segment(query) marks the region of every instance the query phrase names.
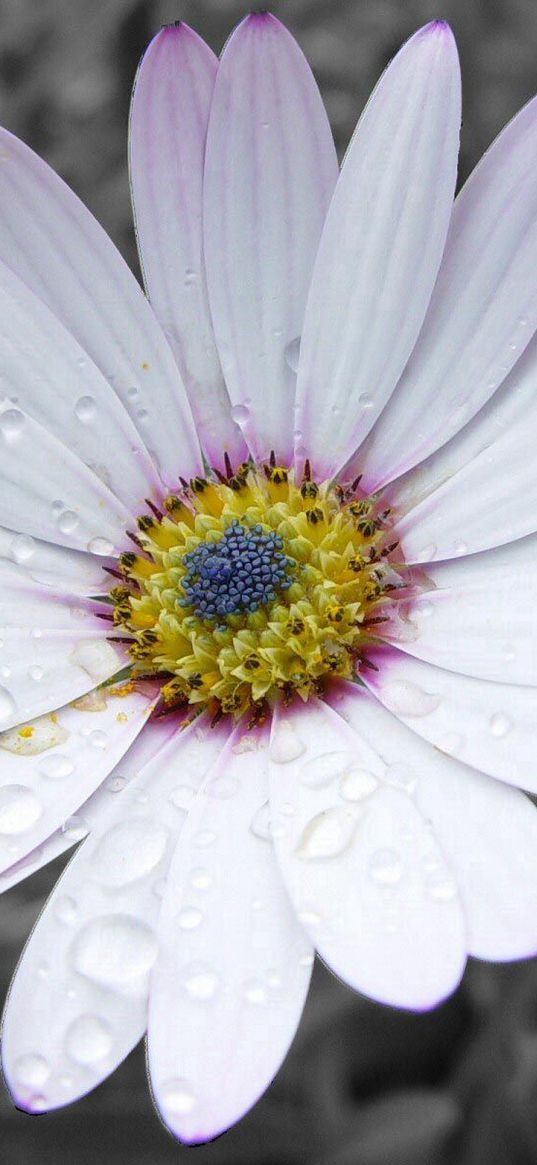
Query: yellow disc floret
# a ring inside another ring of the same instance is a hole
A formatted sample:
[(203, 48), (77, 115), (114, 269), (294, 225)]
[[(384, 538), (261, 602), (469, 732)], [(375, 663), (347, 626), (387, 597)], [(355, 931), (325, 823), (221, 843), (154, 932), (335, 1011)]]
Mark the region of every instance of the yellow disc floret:
[(319, 485), (307, 476), (298, 484), (293, 470), (277, 465), (258, 467), (248, 464), (224, 481), (195, 478), (188, 487), (164, 500), (165, 514), (157, 510), (138, 519), (139, 553), (124, 553), (119, 560), (124, 581), (110, 592), (117, 633), (127, 637), (133, 676), (161, 680), (161, 703), (170, 708), (186, 704), (209, 707), (213, 712), (258, 717), (279, 698), (290, 699), (296, 693), (305, 700), (312, 694), (321, 692), (327, 676), (354, 677), (378, 623), (383, 621), (382, 608), (403, 581), (390, 559), (395, 548), (388, 511), (380, 512), (378, 500), (327, 482)]

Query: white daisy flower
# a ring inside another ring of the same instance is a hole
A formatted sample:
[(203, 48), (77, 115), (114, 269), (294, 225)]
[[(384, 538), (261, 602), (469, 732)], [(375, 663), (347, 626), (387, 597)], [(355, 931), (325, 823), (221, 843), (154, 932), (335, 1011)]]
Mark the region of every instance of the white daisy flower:
[(0, 885), (9, 887), (87, 835), (39, 918), (16, 972), (4, 1018), (2, 1049), (6, 1081), (17, 1105), (31, 1113), (57, 1108), (85, 1094), (106, 1077), (148, 1030), (148, 1063), (155, 1103), (171, 1132), (189, 1144), (210, 1139), (237, 1121), (265, 1090), (289, 1047), (303, 1009), (315, 949), (334, 972), (360, 992), (399, 1008), (430, 1009), (458, 986), (468, 953), (491, 961), (528, 957), (537, 949), (537, 814), (522, 789), (535, 794), (537, 483), (534, 460), (537, 298), (537, 111), (531, 102), (501, 134), (453, 204), (460, 119), (459, 67), (452, 33), (438, 21), (417, 32), (390, 64), (361, 117), (339, 177), (326, 115), (309, 68), (290, 34), (269, 14), (242, 22), (218, 61), (183, 23), (164, 29), (151, 43), (138, 74), (131, 116), (131, 184), (148, 301), (100, 227), (58, 177), (23, 144), (2, 131), (0, 154), (1, 523)]

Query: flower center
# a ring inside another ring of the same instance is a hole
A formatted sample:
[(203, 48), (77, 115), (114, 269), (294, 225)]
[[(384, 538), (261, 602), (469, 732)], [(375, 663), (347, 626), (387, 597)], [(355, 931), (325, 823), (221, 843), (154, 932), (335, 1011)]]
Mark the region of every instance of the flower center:
[(378, 638), (378, 625), (387, 620), (386, 609), (406, 586), (402, 564), (392, 561), (397, 547), (389, 512), (377, 497), (360, 495), (358, 481), (348, 487), (312, 481), (308, 465), (299, 483), (293, 470), (271, 464), (262, 466), (246, 464), (224, 479), (196, 479), (163, 501), (163, 513), (151, 504), (152, 514), (140, 516), (135, 540), (140, 552), (120, 555), (122, 581), (105, 599), (113, 602), (113, 619), (132, 659), (132, 678), (150, 678), (161, 683), (160, 712), (189, 704), (210, 709), (215, 715), (248, 713), (255, 723), (277, 700), (321, 694), (332, 675), (355, 679), (358, 668), (367, 665), (367, 647)]

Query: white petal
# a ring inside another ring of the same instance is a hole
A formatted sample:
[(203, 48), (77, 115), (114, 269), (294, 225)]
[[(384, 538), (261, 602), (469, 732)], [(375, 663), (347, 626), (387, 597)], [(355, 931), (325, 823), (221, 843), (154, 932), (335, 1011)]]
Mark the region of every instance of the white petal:
[(40, 583), (44, 586), (53, 588), (56, 593), (68, 591), (73, 594), (94, 595), (103, 592), (109, 584), (104, 585), (103, 558), (58, 546), (0, 527), (0, 564), (3, 571), (11, 568), (18, 578), (24, 577)]
[(237, 729), (191, 809), (172, 863), (159, 926), (160, 949), (152, 980), (148, 1034), (149, 1069), (155, 1098), (166, 1124), (181, 1140), (191, 1144), (213, 1139), (244, 1115), (266, 1089), (284, 1058), (298, 1025), (309, 983), (312, 959), (310, 947), (291, 910), (269, 840), (258, 823), (268, 796), (266, 734)]
[(99, 224), (60, 178), (31, 150), (5, 130), (0, 130), (2, 161), (0, 169), (0, 219), (2, 223), (0, 257), (51, 308), (84, 349), (116, 391), (151, 450), (168, 484), (175, 484), (180, 473), (187, 478), (201, 469), (199, 450), (184, 388), (169, 346), (135, 278)]
[(0, 352), (1, 384), (9, 399), (36, 419), (96, 473), (131, 512), (140, 513), (145, 497), (159, 487), (159, 480), (148, 454), (131, 419), (97, 367), (50, 310), (8, 267), (0, 262)]
[[(23, 954), (8, 997), (2, 1033), (3, 1068), (8, 1085), (18, 1107), (34, 1112), (60, 1107), (91, 1090), (117, 1066), (144, 1033), (146, 1022), (149, 976), (158, 949), (155, 928), (160, 907), (159, 893), (184, 815), (176, 787), (187, 785), (195, 789), (223, 743), (224, 730), (209, 731), (199, 722), (169, 742), (132, 782), (74, 856), (45, 908)], [(36, 1075), (31, 1068), (37, 1062), (42, 1070)]]
[(2, 467), (2, 489), (0, 493), (0, 519), (2, 524), (15, 531), (80, 550), (109, 555), (124, 544), (126, 527), (130, 521), (130, 514), (104, 484), (64, 445), (30, 416), (4, 399), (0, 404), (0, 455)]
[(407, 561), (435, 561), (476, 552), (503, 544), (524, 536), (537, 528), (537, 487), (533, 468), (535, 428), (537, 424), (537, 396), (534, 390), (537, 364), (537, 337), (531, 343), (505, 384), (469, 425), (421, 466), (411, 472), (389, 492), (394, 509), (403, 511), (404, 516), (397, 524)]
[(410, 657), (390, 648), (368, 650), (368, 659), (378, 667), (378, 672), (363, 671), (362, 680), (385, 706), (413, 730), (439, 750), (494, 777), (537, 794), (537, 772), (535, 762), (537, 743), (537, 688), (511, 684), (490, 682), (458, 674)]
[(209, 311), (202, 248), (202, 188), (204, 153), (210, 105), (218, 62), (212, 51), (186, 24), (179, 23), (165, 27), (152, 41), (142, 61), (133, 92), (130, 122), (130, 158), (131, 184), (139, 251), (148, 295), (171, 346), (187, 390), (202, 445), (210, 463), (223, 471), (225, 450), (235, 466), (246, 458), (246, 447), (230, 415), (231, 406), (222, 375)]
[[(455, 989), (461, 977), (465, 962), (463, 921), (455, 883), (434, 837), (405, 790), (375, 784), (384, 773), (380, 758), (326, 705), (311, 699), (305, 707), (276, 711), (271, 744), (271, 804), (277, 855), (297, 914), (329, 967), (349, 984), (373, 998), (399, 1007), (426, 1009), (438, 1003)], [(293, 729), (297, 744), (288, 750), (280, 747), (279, 734)], [(438, 894), (439, 876), (443, 878), (443, 892)]]
[[(466, 917), (468, 952), (481, 958), (500, 960), (527, 957), (537, 951), (537, 812), (525, 795), (443, 755), (422, 741), (374, 700), (350, 685), (343, 685), (336, 706), (357, 732), (363, 742), (375, 750), (385, 765), (385, 779), (404, 786), (412, 793), (418, 810), (431, 825), (455, 874)], [(431, 876), (439, 897), (448, 891), (441, 872), (432, 870)]]
[[(4, 893), (30, 876), (77, 844), (87, 832), (91, 833), (108, 814), (112, 797), (118, 799), (131, 781), (145, 765), (149, 763), (177, 730), (177, 722), (173, 716), (153, 720), (136, 738), (107, 778), (79, 808), (74, 819), (66, 829), (61, 827), (52, 833), (22, 859), (14, 863), (0, 875), (0, 892)], [(90, 693), (87, 702), (88, 709), (97, 710), (102, 700), (102, 693)]]
[(359, 464), (367, 490), (375, 490), (420, 461), (445, 442), (474, 416), (500, 385), (531, 338), (537, 324), (537, 289), (534, 276), (537, 259), (537, 199), (534, 176), (537, 159), (537, 101), (530, 102), (497, 138), (471, 176), (456, 200), (439, 274), (419, 339), (401, 380), (364, 448), (352, 464)]
[(105, 706), (99, 711), (87, 710), (70, 704), (53, 713), (0, 734), (0, 873), (24, 858), (61, 826), (68, 829), (70, 819), (78, 841), (85, 827), (82, 817), (78, 823), (77, 813), (80, 807), (109, 774), (143, 727), (151, 711), (148, 696), (133, 692), (119, 699), (111, 688), (103, 698)]
[(432, 588), (407, 605), (406, 618), (387, 626), (386, 637), (407, 653), (453, 671), (502, 683), (537, 685), (537, 615), (534, 574), (519, 567), (524, 556), (520, 550), (510, 563), (504, 559), (494, 559), (494, 553), (473, 556), (457, 561), (430, 565), (425, 569)]
[(316, 476), (329, 477), (343, 466), (370, 429), (394, 389), (416, 341), (426, 311), (440, 263), (448, 227), (455, 184), (460, 120), (460, 75), (452, 32), (441, 22), (433, 22), (412, 37), (394, 59), (377, 86), (360, 119), (346, 157), (321, 240), (306, 311), (297, 388), (297, 462), (310, 455)]
[(220, 358), (234, 410), (252, 453), (259, 459), (267, 458), (272, 448), (283, 462), (291, 459), (296, 363), (309, 281), (327, 207), (337, 176), (336, 156), (324, 107), (307, 63), (292, 36), (273, 16), (266, 14), (247, 17), (228, 41), (218, 70), (208, 130), (204, 198), (205, 251), (210, 302)]

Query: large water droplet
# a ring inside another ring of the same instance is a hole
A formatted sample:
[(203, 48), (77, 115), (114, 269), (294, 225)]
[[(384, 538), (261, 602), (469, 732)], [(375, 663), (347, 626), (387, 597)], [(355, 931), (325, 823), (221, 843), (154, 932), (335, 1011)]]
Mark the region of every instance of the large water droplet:
[(66, 820), (62, 826), (61, 829), (66, 839), (72, 842), (77, 842), (83, 840), (87, 835), (89, 831), (89, 827), (85, 819), (77, 815), (73, 815)]
[(250, 411), (246, 404), (239, 404), (231, 407), (231, 416), (234, 422), (240, 426), (246, 425), (250, 417)]
[(400, 854), (391, 849), (380, 849), (371, 854), (368, 865), (371, 877), (375, 882), (385, 885), (393, 885), (399, 882), (402, 875), (402, 864)]
[(98, 984), (125, 994), (137, 994), (144, 990), (147, 976), (155, 961), (158, 949), (155, 934), (147, 924), (132, 916), (124, 914), (111, 914), (90, 920), (76, 937), (72, 952), (73, 965), (76, 971)]
[(190, 873), (190, 885), (196, 889), (203, 890), (209, 889), (212, 884), (213, 880), (212, 876), (208, 870), (203, 867), (197, 867)]
[(336, 807), (323, 811), (314, 817), (305, 827), (295, 850), (296, 856), (304, 860), (313, 860), (337, 857), (348, 848), (354, 836), (361, 812), (358, 808), (342, 808)]
[(56, 520), (56, 524), (61, 533), (68, 535), (74, 532), (79, 522), (79, 517), (73, 510), (65, 509), (58, 516)]
[(378, 786), (378, 782), (372, 773), (367, 770), (357, 767), (351, 767), (341, 776), (339, 787), (340, 796), (345, 800), (352, 802), (360, 801), (374, 792)]
[(200, 925), (203, 920), (203, 914), (198, 908), (192, 907), (186, 907), (178, 914), (178, 923), (181, 928), (187, 930), (195, 929)]
[(284, 764), (289, 763), (296, 759), (306, 751), (306, 747), (296, 731), (288, 721), (284, 720), (278, 724), (271, 738), (270, 747), (270, 757), (273, 762), (279, 764)]
[(36, 546), (34, 539), (27, 535), (18, 535), (13, 538), (10, 547), (10, 556), (17, 565), (22, 565), (30, 560), (35, 552)]
[(75, 766), (69, 757), (64, 754), (58, 753), (54, 753), (43, 757), (39, 765), (39, 771), (41, 775), (51, 779), (61, 779), (71, 776), (75, 770)]
[(512, 722), (506, 714), (499, 712), (493, 715), (490, 720), (490, 728), (493, 735), (498, 738), (506, 736), (512, 728)]
[(96, 412), (96, 403), (93, 397), (87, 395), (79, 398), (75, 405), (75, 409), (74, 409), (77, 419), (84, 423), (89, 423), (94, 419)]
[(25, 421), (25, 417), (21, 411), (15, 408), (6, 410), (0, 414), (0, 432), (6, 443), (11, 444), (15, 443), (20, 437), (22, 433)]
[(120, 659), (119, 655), (110, 643), (103, 639), (95, 640), (82, 640), (77, 644), (70, 657), (70, 661), (83, 669), (93, 680), (100, 682), (110, 677), (120, 665)]
[(296, 337), (287, 344), (284, 350), (284, 356), (287, 363), (292, 372), (296, 374), (298, 370), (300, 352), (301, 338), (300, 336)]
[(66, 1034), (66, 1050), (71, 1059), (76, 1063), (83, 1066), (93, 1065), (104, 1059), (110, 1053), (112, 1046), (112, 1037), (108, 1025), (100, 1018), (90, 1014), (78, 1016), (69, 1027)]
[(383, 701), (389, 709), (398, 715), (411, 718), (429, 715), (437, 709), (441, 702), (441, 698), (439, 694), (427, 692), (416, 684), (409, 681), (397, 680), (391, 680), (386, 683), (383, 689)]
[(16, 835), (21, 834), (32, 828), (42, 815), (42, 806), (33, 792), (27, 786), (12, 784), (0, 788), (0, 834), (7, 835)]
[(311, 788), (320, 788), (331, 783), (335, 779), (341, 776), (343, 772), (349, 765), (349, 754), (343, 751), (332, 751), (313, 757), (304, 763), (300, 769), (299, 778), (304, 785)]
[(113, 544), (108, 539), (101, 537), (93, 537), (88, 543), (87, 548), (89, 552), (98, 556), (105, 557), (112, 555), (114, 550)]
[(165, 852), (167, 843), (167, 830), (150, 819), (136, 819), (117, 824), (107, 831), (100, 840), (92, 856), (92, 864), (99, 880), (110, 886), (119, 887), (124, 886), (148, 875), (157, 867)]
[(196, 1100), (193, 1092), (187, 1081), (183, 1079), (175, 1079), (167, 1082), (157, 1091), (163, 1111), (175, 1115), (185, 1115), (191, 1112), (195, 1106)]

